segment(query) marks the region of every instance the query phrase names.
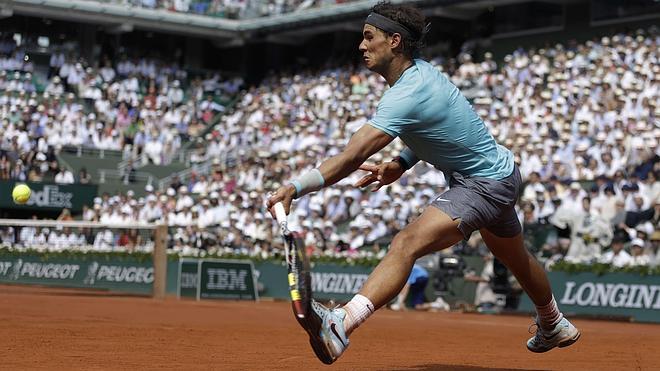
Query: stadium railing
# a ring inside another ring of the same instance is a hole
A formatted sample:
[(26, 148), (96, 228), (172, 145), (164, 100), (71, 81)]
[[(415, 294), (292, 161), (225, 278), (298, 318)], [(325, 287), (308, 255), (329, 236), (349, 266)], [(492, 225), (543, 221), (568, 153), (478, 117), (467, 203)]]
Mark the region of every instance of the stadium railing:
[(200, 174), (209, 174), (212, 168), (219, 165), (222, 168), (232, 167), (236, 165), (240, 159), (240, 154), (241, 150), (246, 151), (247, 147), (239, 147), (237, 148), (228, 149), (219, 156), (209, 158), (204, 162), (197, 164), (191, 164), (189, 168), (172, 174), (160, 180), (158, 184), (158, 189), (163, 190), (168, 186), (175, 177), (182, 181), (186, 181), (192, 173)]
[(88, 156), (97, 157), (102, 159), (109, 158), (124, 158), (126, 154), (122, 151), (118, 150), (113, 150), (93, 148), (80, 146), (75, 146), (67, 145), (62, 147), (62, 151), (74, 154), (78, 157)]
[[(131, 159), (125, 159), (118, 164), (117, 168), (121, 171), (127, 168), (129, 164), (133, 164), (134, 168), (139, 168), (149, 164), (148, 157), (145, 153), (142, 153)], [(176, 161), (189, 165), (190, 155), (192, 151), (177, 151), (177, 153), (168, 156), (164, 156), (163, 161), (161, 165), (168, 165)]]
[(126, 185), (139, 182), (141, 183), (145, 182), (148, 184), (154, 184), (154, 176), (148, 173), (144, 172), (134, 171), (127, 174), (125, 170), (99, 169), (98, 172), (99, 177), (97, 181), (101, 184), (108, 182), (121, 182)]

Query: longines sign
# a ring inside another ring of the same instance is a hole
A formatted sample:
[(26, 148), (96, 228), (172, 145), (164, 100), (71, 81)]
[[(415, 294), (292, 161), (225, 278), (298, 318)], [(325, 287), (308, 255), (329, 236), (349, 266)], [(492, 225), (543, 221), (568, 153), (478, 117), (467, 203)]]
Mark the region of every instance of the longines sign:
[(580, 284), (574, 281), (566, 281), (565, 286), (564, 293), (560, 301), (561, 304), (570, 305), (621, 308), (631, 308), (660, 309), (660, 285), (648, 285), (617, 283), (619, 284), (607, 283), (584, 282)]
[[(603, 275), (598, 275), (591, 273), (577, 273), (552, 272), (548, 274), (554, 295), (558, 300), (560, 309), (567, 315), (576, 314), (582, 314), (598, 316), (608, 316), (629, 318), (644, 322), (660, 322), (660, 276), (642, 276), (630, 273), (611, 273)], [(529, 297), (523, 296), (519, 310), (532, 313), (534, 311), (534, 307)]]
[(360, 289), (368, 277), (368, 274), (362, 273), (347, 273), (325, 272), (311, 272), (312, 280), (312, 290), (314, 293), (335, 294), (356, 294)]

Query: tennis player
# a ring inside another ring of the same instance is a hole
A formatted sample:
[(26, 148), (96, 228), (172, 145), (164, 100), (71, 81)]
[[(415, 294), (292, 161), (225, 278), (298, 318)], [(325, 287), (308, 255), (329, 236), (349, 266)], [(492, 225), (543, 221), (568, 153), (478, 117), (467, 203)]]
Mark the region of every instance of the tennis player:
[[(421, 46), (427, 29), (425, 18), (421, 12), (409, 6), (378, 3), (366, 19), (359, 48), (368, 69), (381, 75), (391, 87), (383, 95), (373, 118), (353, 135), (343, 152), (324, 161), (321, 165), (278, 189), (268, 200), (268, 208), (282, 201), (288, 214), (292, 200), (336, 183), (358, 169), (370, 172), (355, 185), (363, 187), (373, 183), (378, 188), (393, 182), (420, 160), (428, 162), (444, 173), (451, 188), (434, 199), (422, 215), (395, 236), (388, 252), (355, 297), (343, 307), (331, 309), (312, 301), (315, 321), (310, 322), (310, 342), (318, 358), (327, 365), (333, 362), (348, 348), (350, 334), (378, 309), (391, 301), (405, 285), (414, 263), (419, 257), (451, 246), (479, 230), (492, 253), (510, 269), (536, 306), (536, 334), (525, 344), (531, 352), (545, 352), (555, 347), (566, 347), (579, 339), (580, 332), (560, 313), (543, 267), (525, 250), (518, 220), (514, 208), (521, 186), (521, 176), (510, 151), (496, 142), (467, 100), (447, 78), (429, 63), (413, 57)], [(362, 164), (398, 136), (407, 146), (393, 161), (374, 165)]]

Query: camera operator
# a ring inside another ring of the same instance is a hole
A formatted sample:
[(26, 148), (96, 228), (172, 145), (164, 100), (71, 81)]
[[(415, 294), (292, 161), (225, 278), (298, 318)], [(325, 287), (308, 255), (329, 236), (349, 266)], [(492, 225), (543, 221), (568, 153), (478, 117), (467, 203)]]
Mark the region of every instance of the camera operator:
[(590, 263), (597, 259), (601, 254), (602, 247), (610, 244), (612, 237), (612, 231), (607, 222), (599, 215), (597, 211), (591, 208), (591, 200), (588, 196), (581, 199), (581, 207), (578, 209), (572, 209), (564, 208), (560, 210), (553, 216), (552, 221), (553, 225), (562, 228), (570, 227), (571, 233), (571, 243), (565, 258), (568, 261), (576, 263)]
[(477, 284), (475, 295), (475, 305), (478, 312), (498, 312), (505, 308), (513, 308), (517, 307), (518, 294), (520, 290), (519, 286), (502, 263), (496, 260), (490, 252), (483, 256), (485, 264), (480, 275), (477, 275), (473, 272), (468, 272), (463, 278), (469, 282), (476, 282)]
[(429, 302), (426, 300), (425, 291), (429, 281), (429, 273), (422, 265), (415, 263), (408, 279), (398, 296), (396, 302), (389, 307), (393, 310), (406, 310), (406, 298), (410, 296), (411, 305), (415, 310), (426, 311), (436, 311), (440, 310), (449, 311), (450, 307), (440, 296), (433, 302)]
[(475, 272), (468, 272), (464, 277), (465, 280), (469, 282), (473, 282), (477, 283), (475, 295), (475, 301), (474, 303), (478, 311), (492, 308), (496, 305), (497, 297), (490, 284), (494, 277), (493, 255), (490, 253), (486, 253), (483, 258), (485, 263), (480, 275), (476, 275)]

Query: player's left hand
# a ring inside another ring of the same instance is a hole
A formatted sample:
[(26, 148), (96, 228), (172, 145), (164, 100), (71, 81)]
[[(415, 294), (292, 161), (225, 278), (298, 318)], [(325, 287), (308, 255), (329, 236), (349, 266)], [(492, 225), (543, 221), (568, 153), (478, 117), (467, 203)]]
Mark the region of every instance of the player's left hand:
[(276, 218), (274, 211), (272, 208), (277, 202), (282, 202), (285, 210), (288, 216), (290, 211), (290, 207), (293, 199), (295, 197), (296, 191), (295, 187), (291, 184), (287, 184), (282, 186), (269, 196), (269, 198), (267, 201), (267, 207), (273, 218)]
[(369, 171), (371, 174), (366, 175), (357, 182), (355, 184), (356, 187), (365, 187), (374, 182), (377, 182), (375, 187), (372, 192), (378, 191), (382, 186), (390, 184), (400, 178), (405, 171), (398, 161), (392, 161), (390, 162), (382, 163), (377, 165), (363, 164), (359, 167), (360, 170)]

